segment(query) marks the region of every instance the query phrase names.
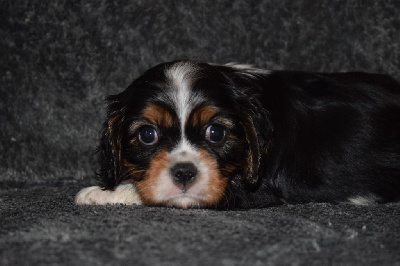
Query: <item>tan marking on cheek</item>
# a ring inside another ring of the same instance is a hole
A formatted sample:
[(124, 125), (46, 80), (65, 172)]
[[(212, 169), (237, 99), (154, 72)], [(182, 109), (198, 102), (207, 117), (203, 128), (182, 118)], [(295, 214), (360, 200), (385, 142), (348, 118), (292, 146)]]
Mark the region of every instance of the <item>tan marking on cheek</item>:
[(162, 107), (154, 104), (151, 104), (144, 109), (142, 113), (143, 117), (149, 120), (149, 121), (162, 127), (172, 127), (174, 124), (174, 118), (172, 114), (169, 111)]
[(138, 192), (143, 202), (148, 205), (153, 205), (157, 203), (155, 199), (155, 191), (157, 184), (159, 178), (162, 171), (168, 167), (170, 161), (170, 157), (167, 151), (161, 151), (154, 157), (145, 176), (142, 180), (136, 182), (135, 184)]
[(201, 127), (209, 122), (218, 112), (217, 108), (213, 106), (205, 105), (207, 106), (203, 106), (195, 110), (192, 117), (192, 125), (195, 127)]
[(207, 198), (205, 204), (209, 206), (214, 206), (218, 204), (222, 199), (226, 192), (227, 186), (229, 179), (228, 177), (222, 175), (219, 169), (216, 161), (208, 152), (204, 150), (200, 150), (200, 157), (201, 161), (205, 163), (209, 171), (209, 182), (207, 190)]

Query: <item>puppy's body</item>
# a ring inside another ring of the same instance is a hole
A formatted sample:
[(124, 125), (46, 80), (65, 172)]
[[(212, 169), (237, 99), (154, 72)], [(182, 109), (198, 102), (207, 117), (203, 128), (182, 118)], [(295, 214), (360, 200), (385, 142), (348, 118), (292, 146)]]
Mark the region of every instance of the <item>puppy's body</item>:
[[(182, 207), (231, 207), (250, 208), (282, 203), (323, 202), (351, 202), (357, 204), (393, 201), (400, 197), (400, 85), (389, 76), (359, 73), (324, 74), (287, 71), (266, 71), (240, 65), (213, 65), (189, 61), (177, 61), (159, 65), (147, 71), (122, 93), (108, 98), (109, 110), (100, 146), (101, 171), (99, 175), (100, 187), (83, 189), (77, 197), (77, 203), (96, 203), (100, 204), (117, 202)], [(119, 200), (121, 193), (127, 193), (129, 201)], [(121, 184), (132, 184), (129, 189), (118, 189)]]

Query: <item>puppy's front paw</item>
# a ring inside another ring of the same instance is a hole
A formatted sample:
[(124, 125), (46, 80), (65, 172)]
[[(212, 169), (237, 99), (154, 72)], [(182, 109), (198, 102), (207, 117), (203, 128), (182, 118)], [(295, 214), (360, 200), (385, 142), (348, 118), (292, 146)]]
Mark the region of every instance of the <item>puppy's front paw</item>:
[(75, 197), (75, 203), (79, 205), (90, 204), (98, 205), (113, 204), (123, 204), (130, 205), (134, 204), (141, 205), (142, 202), (133, 184), (121, 184), (114, 189), (116, 190), (103, 190), (98, 186), (93, 186), (82, 189)]

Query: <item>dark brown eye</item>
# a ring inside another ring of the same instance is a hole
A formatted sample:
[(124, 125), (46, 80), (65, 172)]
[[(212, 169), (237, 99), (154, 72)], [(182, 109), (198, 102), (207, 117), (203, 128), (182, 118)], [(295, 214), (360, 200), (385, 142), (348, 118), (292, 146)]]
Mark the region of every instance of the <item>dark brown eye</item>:
[(140, 142), (148, 146), (156, 144), (158, 141), (158, 135), (157, 131), (154, 127), (150, 126), (145, 126), (141, 128), (138, 135)]
[(224, 127), (221, 126), (216, 124), (211, 124), (213, 125), (208, 126), (206, 130), (205, 137), (206, 141), (207, 141), (213, 144), (217, 144), (221, 142), (224, 138), (225, 134), (225, 130)]

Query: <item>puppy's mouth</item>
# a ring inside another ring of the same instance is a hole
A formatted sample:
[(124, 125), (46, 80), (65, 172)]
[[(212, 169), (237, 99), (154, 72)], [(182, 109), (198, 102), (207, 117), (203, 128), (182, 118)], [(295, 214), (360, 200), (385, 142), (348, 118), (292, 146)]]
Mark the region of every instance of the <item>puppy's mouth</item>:
[(204, 176), (197, 176), (196, 179), (189, 183), (181, 182), (177, 182), (170, 176), (168, 179), (160, 180), (159, 186), (160, 190), (158, 192), (156, 197), (158, 202), (162, 202), (162, 206), (163, 205), (171, 207), (176, 207), (185, 209), (190, 208), (199, 208), (204, 207), (207, 203), (208, 198), (207, 195), (207, 188), (208, 190), (207, 180), (208, 178)]
[(203, 197), (193, 194), (185, 192), (182, 191), (182, 193), (174, 196), (171, 196), (165, 199), (163, 205), (170, 207), (176, 207), (184, 209), (191, 208), (199, 208), (204, 207), (205, 203), (205, 199)]

